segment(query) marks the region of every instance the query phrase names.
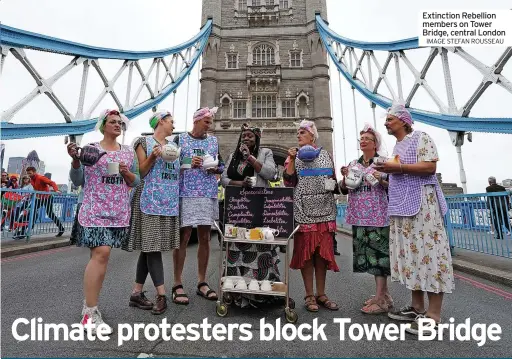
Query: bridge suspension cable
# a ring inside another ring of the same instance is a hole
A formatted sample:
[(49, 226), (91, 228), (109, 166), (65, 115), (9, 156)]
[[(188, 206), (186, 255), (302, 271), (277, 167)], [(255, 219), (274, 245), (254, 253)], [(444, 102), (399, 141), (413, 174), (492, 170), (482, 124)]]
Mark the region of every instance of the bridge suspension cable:
[[(208, 19), (198, 34), (191, 39), (177, 46), (156, 51), (132, 51), (102, 48), (71, 42), (18, 29), (1, 24), (2, 41), (0, 47), (1, 60), (0, 71), (5, 65), (6, 57), (10, 54), (21, 63), (36, 82), (36, 87), (23, 98), (0, 114), (2, 139), (14, 139), (66, 135), (80, 135), (93, 130), (97, 120), (92, 115), (105, 97), (110, 95), (119, 110), (131, 119), (156, 106), (177, 89), (195, 66), (207, 43), (212, 27), (212, 20)], [(64, 123), (41, 123), (29, 124), (18, 121), (17, 113), (41, 94), (47, 95), (63, 116)], [(77, 66), (84, 66), (76, 115), (71, 114), (52, 87), (61, 78)], [(53, 76), (49, 78), (43, 78), (29, 60), (26, 49), (72, 56), (71, 61)], [(103, 87), (93, 103), (85, 108), (85, 102), (89, 72), (91, 66), (100, 77)], [(102, 66), (103, 60), (118, 60), (122, 62), (114, 76), (108, 78)], [(120, 100), (120, 91), (113, 88), (125, 71), (129, 71), (124, 104)], [(142, 81), (134, 94), (130, 92), (135, 78), (134, 69)], [(141, 60), (153, 60), (145, 72)], [(150, 85), (150, 77), (155, 74), (154, 86)], [(145, 98), (140, 98), (144, 89), (149, 95)]]
[[(390, 42), (373, 43), (353, 40), (342, 37), (330, 29), (321, 17), (317, 15), (316, 22), (320, 37), (332, 60), (337, 68), (349, 84), (371, 102), (383, 108), (389, 108), (393, 102), (403, 102), (409, 109), (414, 119), (420, 122), (455, 132), (470, 132), (512, 133), (512, 116), (502, 117), (469, 117), (472, 109), (487, 89), (491, 86), (498, 86), (505, 90), (505, 94), (512, 100), (512, 84), (502, 73), (503, 68), (512, 56), (512, 47), (507, 47), (493, 65), (489, 66), (478, 60), (460, 47), (446, 48), (431, 48), (430, 53), (419, 72), (408, 58), (407, 51), (419, 49), (417, 38), (407, 39)], [(450, 69), (446, 66), (448, 53), (458, 57), (480, 72), (482, 79), (468, 99), (460, 107), (456, 106), (452, 88), (452, 79)], [(444, 102), (425, 78), (433, 62), (439, 54), (444, 67), (443, 75), (448, 103)], [(411, 107), (411, 101), (415, 98), (420, 87), (424, 88), (437, 107), (437, 112)], [(404, 79), (400, 65), (405, 64), (414, 77), (414, 83), (408, 93), (404, 91)], [(372, 63), (380, 75), (374, 85), (365, 74), (370, 74)], [(396, 86), (393, 86), (387, 73), (390, 69), (391, 62), (395, 63)], [(382, 65), (374, 54), (380, 51), (388, 54), (385, 61)], [(383, 82), (392, 97), (385, 96), (379, 88)], [(363, 62), (366, 56), (368, 69), (364, 69)], [(362, 51), (358, 59), (355, 50)], [(502, 106), (509, 106), (510, 102), (506, 102)], [(352, 60), (356, 65), (352, 67)]]

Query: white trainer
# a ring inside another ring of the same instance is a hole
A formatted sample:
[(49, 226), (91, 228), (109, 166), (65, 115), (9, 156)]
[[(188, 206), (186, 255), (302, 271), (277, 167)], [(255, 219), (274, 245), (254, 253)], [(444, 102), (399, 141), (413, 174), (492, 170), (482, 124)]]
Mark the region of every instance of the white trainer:
[(89, 320), (90, 320), (94, 327), (91, 329), (92, 335), (96, 335), (96, 333), (98, 326), (103, 324), (103, 327), (108, 329), (103, 329), (102, 332), (103, 335), (111, 335), (113, 332), (113, 328), (106, 324), (102, 318), (100, 311), (96, 308), (85, 308), (85, 312), (82, 317), (81, 324), (85, 326)]

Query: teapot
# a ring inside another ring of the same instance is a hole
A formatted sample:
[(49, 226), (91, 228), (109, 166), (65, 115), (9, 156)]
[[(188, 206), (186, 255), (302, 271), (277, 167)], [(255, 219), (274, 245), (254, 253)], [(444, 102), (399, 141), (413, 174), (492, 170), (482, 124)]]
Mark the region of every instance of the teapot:
[(179, 148), (175, 145), (167, 144), (169, 145), (162, 146), (162, 150), (161, 155), (162, 159), (167, 162), (173, 162), (177, 159), (179, 158), (181, 152), (181, 148)]
[(306, 145), (301, 147), (298, 151), (297, 157), (302, 161), (305, 162), (310, 162), (314, 160), (319, 156), (320, 152), (322, 149), (322, 147), (316, 148), (316, 150), (313, 146), (309, 145)]
[(77, 159), (85, 166), (92, 166), (96, 164), (101, 158), (103, 156), (107, 154), (107, 152), (99, 149), (98, 147), (90, 145), (86, 145), (82, 147), (76, 146), (77, 154), (75, 157)]
[(361, 183), (364, 175), (363, 171), (359, 168), (355, 166), (354, 166), (349, 169), (349, 171), (347, 176), (345, 179), (345, 185), (350, 189), (355, 189), (360, 186)]

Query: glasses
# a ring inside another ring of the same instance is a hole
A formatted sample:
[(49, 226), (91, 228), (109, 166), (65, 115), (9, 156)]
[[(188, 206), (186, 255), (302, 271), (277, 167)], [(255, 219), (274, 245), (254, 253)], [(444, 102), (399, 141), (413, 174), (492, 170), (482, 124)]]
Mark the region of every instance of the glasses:
[(366, 137), (362, 137), (357, 141), (362, 142), (370, 142), (370, 141), (374, 142), (376, 141), (372, 138)]

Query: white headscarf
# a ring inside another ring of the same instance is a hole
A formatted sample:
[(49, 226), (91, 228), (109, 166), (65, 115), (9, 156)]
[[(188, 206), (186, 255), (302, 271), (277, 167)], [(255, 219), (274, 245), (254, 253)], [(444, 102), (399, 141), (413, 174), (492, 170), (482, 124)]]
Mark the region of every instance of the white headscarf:
[(100, 114), (97, 121), (95, 128), (97, 130), (103, 134), (103, 129), (105, 121), (109, 114), (114, 114), (119, 116), (123, 122), (125, 126), (126, 127), (122, 130), (126, 131), (128, 128), (129, 123), (129, 119), (123, 114), (117, 110), (113, 109), (104, 109)]
[(318, 140), (318, 132), (315, 123), (311, 121), (306, 120), (302, 120), (298, 125), (299, 129), (303, 129), (309, 132), (313, 135), (315, 142)]

